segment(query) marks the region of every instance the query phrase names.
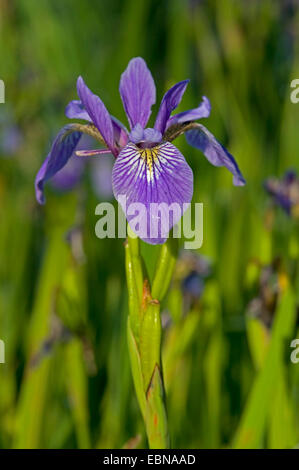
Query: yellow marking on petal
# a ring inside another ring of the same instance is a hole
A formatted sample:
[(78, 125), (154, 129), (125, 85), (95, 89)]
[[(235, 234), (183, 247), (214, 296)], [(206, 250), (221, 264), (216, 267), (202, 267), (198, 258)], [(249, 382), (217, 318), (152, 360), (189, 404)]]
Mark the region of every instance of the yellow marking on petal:
[(159, 147), (158, 145), (157, 147), (140, 149), (139, 148), (139, 152), (141, 157), (145, 162), (148, 168), (150, 173), (152, 173), (153, 167), (154, 162), (158, 159)]

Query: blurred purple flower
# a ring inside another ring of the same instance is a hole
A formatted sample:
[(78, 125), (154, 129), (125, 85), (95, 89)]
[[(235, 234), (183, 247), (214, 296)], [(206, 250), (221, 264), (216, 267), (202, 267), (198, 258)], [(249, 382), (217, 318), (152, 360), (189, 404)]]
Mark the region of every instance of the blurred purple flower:
[[(68, 191), (74, 188), (81, 181), (86, 165), (86, 161), (83, 157), (78, 157), (74, 151), (64, 167), (54, 175), (51, 181), (52, 186), (56, 189), (63, 191)], [(81, 150), (89, 148), (92, 148), (93, 140), (88, 136), (83, 134), (80, 139), (76, 147), (76, 150)]]
[(287, 274), (282, 265), (281, 259), (277, 257), (273, 260), (271, 264), (260, 266), (260, 272), (258, 280), (258, 295), (250, 301), (246, 312), (250, 315), (258, 318), (269, 328), (271, 327), (277, 306), (279, 296), (284, 292), (288, 285), (289, 281)]
[(112, 173), (112, 183), (114, 195), (118, 201), (121, 195), (127, 197), (124, 208), (129, 224), (134, 216), (125, 210), (133, 203), (142, 203), (146, 209), (146, 226), (150, 229), (152, 218), (150, 203), (165, 203), (169, 206), (175, 202), (181, 211), (174, 211), (173, 217), (165, 219), (161, 215), (161, 230), (157, 238), (149, 238), (149, 234), (142, 238), (150, 244), (164, 243), (166, 239), (165, 235), (179, 220), (192, 198), (193, 192), (193, 174), (184, 157), (171, 142), (182, 133), (186, 133), (187, 142), (192, 146), (201, 150), (213, 166), (225, 166), (233, 175), (234, 185), (244, 185), (245, 181), (233, 157), (229, 153), (203, 125), (193, 122), (198, 119), (209, 116), (211, 107), (208, 99), (204, 97), (199, 107), (171, 116), (172, 111), (177, 108), (183, 96), (189, 80), (182, 81), (173, 86), (163, 97), (153, 128), (146, 128), (151, 112), (151, 108), (156, 100), (156, 88), (151, 74), (142, 58), (134, 58), (129, 63), (127, 68), (121, 77), (119, 90), (130, 127), (130, 133), (120, 122), (110, 115), (100, 98), (92, 93), (80, 76), (77, 82), (78, 100), (70, 102), (66, 109), (66, 117), (85, 120), (89, 122), (86, 126), (79, 124), (69, 124), (60, 131), (53, 144), (52, 148), (37, 175), (35, 183), (37, 201), (44, 204), (44, 183), (64, 167), (77, 147), (82, 132), (97, 134), (105, 148), (92, 151), (80, 151), (81, 155), (100, 155), (104, 153), (112, 153), (116, 159)]
[(21, 130), (16, 124), (12, 116), (12, 113), (8, 111), (0, 114), (0, 152), (4, 157), (8, 156), (12, 156), (13, 154), (17, 152), (21, 145), (23, 140)]
[(113, 161), (109, 158), (102, 157), (104, 158), (96, 159), (91, 162), (91, 181), (93, 189), (97, 197), (101, 199), (111, 199), (113, 196), (113, 190), (112, 185), (111, 176), (113, 165)]
[(299, 217), (299, 179), (295, 171), (289, 169), (280, 180), (276, 178), (268, 178), (265, 182), (264, 186), (266, 190), (272, 197), (275, 203), (279, 206), (289, 215), (294, 215), (294, 217)]
[(179, 256), (176, 267), (174, 276), (175, 282), (180, 283), (181, 288), (183, 295), (185, 311), (189, 311), (191, 307), (199, 301), (203, 292), (205, 284), (205, 280), (211, 273), (211, 263), (209, 259), (196, 253), (189, 251), (182, 251)]
[(73, 155), (69, 160), (64, 168), (56, 174), (54, 176), (51, 182), (52, 186), (57, 189), (61, 191), (68, 191), (72, 189), (80, 182), (83, 175), (84, 170), (85, 166), (85, 163), (82, 158)]

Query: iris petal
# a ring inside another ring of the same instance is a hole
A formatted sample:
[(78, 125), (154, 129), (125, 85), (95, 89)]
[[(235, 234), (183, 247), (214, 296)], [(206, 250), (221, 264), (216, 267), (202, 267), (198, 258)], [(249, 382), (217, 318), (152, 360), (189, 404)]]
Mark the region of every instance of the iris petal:
[(70, 119), (82, 119), (87, 121), (92, 122), (92, 121), (89, 115), (85, 109), (81, 101), (79, 100), (73, 100), (66, 106), (65, 111), (65, 115)]
[(166, 128), (166, 125), (171, 113), (179, 104), (185, 91), (188, 84), (189, 80), (185, 80), (178, 83), (168, 90), (165, 94), (162, 100), (156, 120), (154, 128), (159, 131), (163, 134)]
[(113, 127), (111, 118), (105, 106), (99, 97), (92, 93), (86, 85), (81, 77), (79, 77), (77, 83), (77, 89), (79, 97), (83, 105), (95, 126), (97, 127), (101, 134), (106, 144), (113, 154), (117, 156), (117, 152), (115, 147)]
[(118, 146), (122, 148), (123, 147), (127, 144), (129, 139), (127, 130), (123, 123), (118, 120), (118, 119), (111, 115), (110, 115), (112, 122), (113, 129), (114, 135), (114, 139)]
[[(80, 119), (85, 120), (89, 122), (93, 122), (91, 118), (85, 109), (81, 101), (79, 100), (72, 100), (66, 107), (65, 111), (65, 115), (70, 119)], [(128, 132), (124, 125), (116, 118), (114, 116), (110, 115), (112, 122), (114, 137), (114, 141), (121, 147), (125, 146), (128, 141)]]
[(237, 164), (233, 157), (216, 139), (204, 126), (197, 124), (198, 128), (190, 130), (185, 133), (187, 141), (190, 145), (202, 151), (203, 153), (211, 164), (218, 167), (223, 166), (227, 168), (233, 175), (233, 184), (236, 186), (241, 186), (245, 184), (245, 180), (241, 173)]
[(137, 123), (131, 131), (129, 135), (130, 141), (136, 143), (140, 142), (143, 140), (144, 130), (142, 126), (138, 123)]
[(37, 174), (35, 181), (35, 188), (37, 201), (41, 204), (45, 203), (44, 190), (44, 183), (52, 177), (65, 166), (76, 147), (83, 133), (77, 131), (73, 131), (73, 125), (71, 124), (62, 128), (54, 140), (51, 150), (46, 158)]
[[(178, 222), (191, 201), (193, 192), (193, 174), (184, 157), (175, 146), (167, 141), (155, 147), (142, 149), (130, 142), (120, 153), (113, 167), (112, 180), (114, 195), (121, 205), (133, 230), (132, 222), (134, 217), (130, 211), (130, 204), (141, 203), (145, 209), (142, 222), (144, 228), (143, 232), (137, 234), (145, 241), (152, 244), (164, 243), (170, 230), (174, 224)], [(158, 216), (159, 221), (157, 225), (157, 214), (153, 208), (152, 203), (156, 203), (155, 210), (158, 204), (162, 204), (161, 208), (162, 212)], [(175, 210), (168, 215), (167, 210), (174, 202)]]
[(138, 123), (144, 128), (145, 128), (151, 113), (151, 108), (156, 100), (156, 91), (154, 81), (151, 74), (145, 62), (142, 58), (138, 57), (131, 60), (128, 65), (126, 70), (122, 74), (120, 82), (119, 90), (131, 129)]
[(209, 117), (211, 109), (211, 105), (209, 100), (206, 96), (202, 96), (202, 101), (197, 108), (196, 108), (179, 113), (173, 116), (169, 119), (168, 119), (166, 127), (168, 129), (171, 125), (176, 124), (182, 124), (186, 122), (193, 121), (203, 118)]

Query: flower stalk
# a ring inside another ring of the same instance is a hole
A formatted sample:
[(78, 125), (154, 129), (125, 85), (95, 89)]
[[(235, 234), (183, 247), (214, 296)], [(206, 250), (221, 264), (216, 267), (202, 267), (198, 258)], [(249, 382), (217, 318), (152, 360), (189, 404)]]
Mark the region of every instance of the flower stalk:
[(129, 303), (129, 312), (127, 333), (131, 367), (134, 385), (141, 413), (145, 424), (150, 449), (166, 449), (170, 447), (167, 418), (161, 358), (161, 344), (162, 330), (160, 312), (160, 304), (166, 293), (170, 283), (176, 258), (176, 248), (173, 240), (168, 240), (162, 247), (151, 290), (148, 279), (144, 274), (142, 259), (139, 250), (139, 239), (133, 236), (129, 229), (129, 235), (125, 244), (126, 262), (126, 269)]
[[(140, 239), (149, 244), (162, 245), (155, 275), (151, 287), (144, 271), (144, 265), (139, 249), (139, 239), (130, 230), (125, 245), (129, 308), (128, 329), (128, 341), (133, 379), (140, 408), (145, 424), (150, 448), (169, 448), (169, 441), (161, 358), (161, 329), (160, 305), (169, 287), (177, 257), (177, 240), (168, 238), (168, 234), (181, 218), (193, 195), (193, 172), (181, 152), (171, 142), (184, 133), (188, 144), (200, 150), (212, 165), (225, 167), (233, 174), (233, 184), (243, 186), (245, 181), (234, 158), (217, 140), (206, 127), (194, 121), (210, 116), (211, 104), (205, 95), (197, 107), (177, 114), (172, 114), (181, 101), (189, 80), (180, 81), (170, 88), (163, 96), (153, 128), (147, 127), (152, 107), (156, 101), (156, 87), (151, 73), (142, 57), (132, 59), (121, 76), (119, 90), (129, 124), (129, 130), (108, 111), (101, 99), (90, 90), (80, 75), (77, 81), (78, 100), (73, 100), (66, 107), (65, 114), (70, 119), (83, 120), (86, 124), (76, 123), (68, 124), (59, 131), (46, 158), (38, 171), (35, 181), (36, 199), (41, 204), (45, 204), (44, 185), (66, 166), (71, 158), (101, 156), (108, 153), (115, 157), (112, 173), (112, 187), (115, 198), (122, 207), (128, 223), (134, 226), (134, 215), (131, 210), (133, 204), (141, 204), (144, 211), (138, 232)], [(83, 133), (93, 137), (102, 145), (100, 149), (86, 150), (78, 147)], [(172, 210), (172, 217), (154, 216), (151, 211), (152, 204), (169, 209), (175, 205), (177, 210)]]

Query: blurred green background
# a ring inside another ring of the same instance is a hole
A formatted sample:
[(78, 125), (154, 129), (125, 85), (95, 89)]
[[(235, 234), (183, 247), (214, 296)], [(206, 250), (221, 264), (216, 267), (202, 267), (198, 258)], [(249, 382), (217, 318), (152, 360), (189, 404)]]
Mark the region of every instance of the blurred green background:
[[(0, 105), (0, 337), (5, 343), (6, 363), (0, 365), (0, 448), (111, 448), (147, 446), (143, 425), (132, 385), (125, 334), (127, 303), (122, 240), (98, 240), (94, 234), (96, 204), (110, 199), (109, 191), (101, 195), (101, 179), (93, 165), (88, 164), (83, 178), (73, 191), (62, 192), (47, 184), (47, 205), (38, 208), (34, 193), (34, 177), (49, 149), (53, 136), (67, 121), (63, 111), (69, 100), (76, 99), (76, 78), (81, 74), (90, 88), (102, 98), (111, 113), (126, 122), (118, 91), (119, 77), (132, 57), (140, 55), (145, 59), (156, 81), (158, 102), (168, 87), (186, 78), (192, 79), (179, 110), (197, 106), (203, 94), (210, 98), (213, 112), (205, 124), (236, 158), (247, 181), (245, 188), (234, 188), (228, 170), (212, 167), (199, 152), (187, 146), (183, 136), (176, 142), (194, 171), (194, 200), (204, 202), (204, 244), (196, 255), (210, 266), (208, 273), (194, 272), (190, 260), (182, 260), (163, 308), (164, 314), (163, 356), (171, 439), (173, 448), (217, 448), (221, 447), (292, 448), (299, 445), (299, 365), (290, 361), (290, 341), (298, 337), (299, 240), (298, 218), (274, 204), (264, 187), (265, 178), (282, 176), (286, 170), (298, 167), (299, 141), (298, 137), (299, 105), (290, 102), (290, 81), (299, 77), (299, 13), (297, 1), (104, 0), (0, 0), (0, 77), (6, 84), (5, 104)], [(142, 249), (150, 270), (154, 266), (159, 248), (143, 245)], [(200, 286), (200, 292), (188, 291), (186, 280), (191, 271)]]

